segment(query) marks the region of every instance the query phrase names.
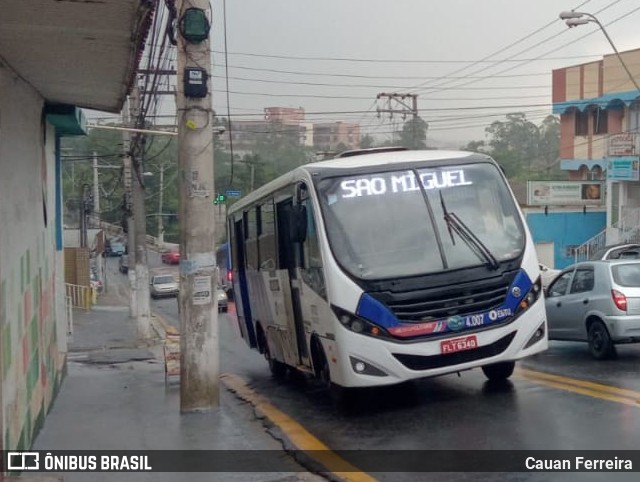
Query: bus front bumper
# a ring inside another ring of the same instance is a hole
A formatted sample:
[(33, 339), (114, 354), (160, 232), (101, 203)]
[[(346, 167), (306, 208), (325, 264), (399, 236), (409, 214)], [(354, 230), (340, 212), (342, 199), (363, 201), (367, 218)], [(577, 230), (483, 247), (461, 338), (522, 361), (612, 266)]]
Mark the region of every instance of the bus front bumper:
[[(330, 363), (332, 382), (345, 387), (361, 387), (397, 384), (409, 380), (453, 373), (504, 361), (514, 361), (546, 350), (548, 346), (544, 298), (542, 297), (510, 324), (474, 332), (465, 332), (435, 340), (398, 343), (355, 333), (340, 325), (336, 334), (336, 342), (324, 339), (325, 349), (337, 353), (338, 357)], [(464, 338), (471, 335), (475, 336), (476, 348), (444, 354), (441, 341)], [(544, 331), (544, 336), (539, 336), (541, 327)]]

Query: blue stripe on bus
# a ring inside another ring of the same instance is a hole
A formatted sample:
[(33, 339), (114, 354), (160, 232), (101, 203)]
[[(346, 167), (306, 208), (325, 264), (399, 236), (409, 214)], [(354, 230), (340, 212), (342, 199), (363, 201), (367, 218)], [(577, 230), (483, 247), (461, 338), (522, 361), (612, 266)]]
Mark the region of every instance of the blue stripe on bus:
[[(484, 312), (476, 313), (482, 316), (482, 320), (481, 325), (487, 325), (501, 321), (511, 316), (515, 313), (519, 303), (526, 295), (532, 287), (533, 283), (524, 270), (520, 270), (516, 275), (509, 289), (504, 303), (497, 308)], [(415, 322), (409, 323), (400, 321), (387, 306), (366, 293), (362, 293), (356, 311), (356, 315), (366, 319), (384, 328), (415, 325)], [(444, 323), (441, 333), (450, 331), (454, 331), (447, 328), (447, 324), (448, 318), (428, 321)], [(465, 318), (471, 315), (467, 315), (462, 318)]]
[(378, 301), (368, 294), (367, 293), (363, 293), (360, 298), (356, 312), (357, 315), (369, 320), (382, 327), (386, 328), (394, 326), (399, 326), (401, 323), (389, 309), (382, 303)]

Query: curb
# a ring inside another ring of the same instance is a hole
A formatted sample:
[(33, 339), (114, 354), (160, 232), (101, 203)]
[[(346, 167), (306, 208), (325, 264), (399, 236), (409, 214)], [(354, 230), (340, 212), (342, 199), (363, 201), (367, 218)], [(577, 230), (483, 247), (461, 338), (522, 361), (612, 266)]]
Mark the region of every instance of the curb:
[(237, 375), (230, 373), (222, 373), (219, 378), (223, 385), (238, 398), (252, 405), (258, 418), (279, 429), (279, 434), (285, 450), (289, 452), (299, 463), (307, 468), (312, 472), (332, 482), (377, 482), (375, 478), (357, 468), (341, 457), (308, 431), (298, 422), (274, 406), (266, 398), (249, 387), (245, 380)]
[(151, 313), (151, 323), (152, 327), (156, 332), (161, 339), (165, 339), (167, 335), (180, 335), (179, 331), (166, 320), (163, 316), (152, 310)]

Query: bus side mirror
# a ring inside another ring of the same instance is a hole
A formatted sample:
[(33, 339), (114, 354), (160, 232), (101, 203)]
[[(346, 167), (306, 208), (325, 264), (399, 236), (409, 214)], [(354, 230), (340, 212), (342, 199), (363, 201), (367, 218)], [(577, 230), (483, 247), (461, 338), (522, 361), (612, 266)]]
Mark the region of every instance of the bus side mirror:
[(307, 227), (307, 219), (306, 206), (298, 204), (293, 206), (290, 219), (290, 233), (291, 241), (299, 243), (303, 243), (306, 239)]

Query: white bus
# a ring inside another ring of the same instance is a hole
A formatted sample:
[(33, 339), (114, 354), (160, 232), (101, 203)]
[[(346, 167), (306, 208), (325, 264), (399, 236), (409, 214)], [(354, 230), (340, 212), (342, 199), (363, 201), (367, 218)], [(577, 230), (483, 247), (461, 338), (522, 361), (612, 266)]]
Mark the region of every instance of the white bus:
[(282, 375), (288, 366), (312, 374), (333, 388), (387, 385), (481, 367), (488, 379), (506, 379), (512, 374), (516, 360), (547, 349), (546, 318), (537, 255), (523, 216), (499, 166), (489, 156), (467, 152), (406, 150), (355, 155), (301, 166), (246, 196), (229, 209), (228, 220), (235, 297), (240, 330), (247, 343), (264, 354), (274, 375)]

